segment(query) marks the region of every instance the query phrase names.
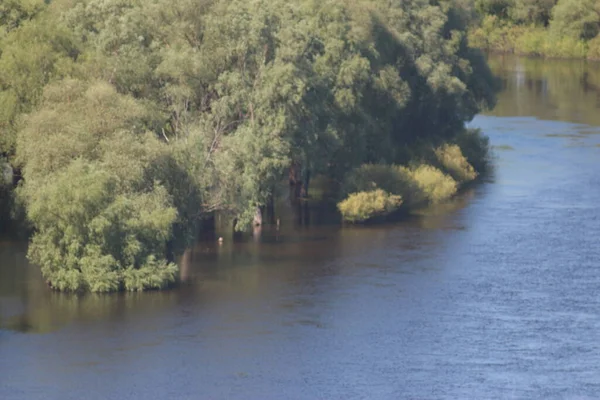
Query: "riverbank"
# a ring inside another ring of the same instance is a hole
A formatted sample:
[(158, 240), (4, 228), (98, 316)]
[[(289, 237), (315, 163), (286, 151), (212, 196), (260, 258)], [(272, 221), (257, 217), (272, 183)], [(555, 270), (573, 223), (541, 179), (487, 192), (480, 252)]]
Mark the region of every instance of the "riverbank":
[(487, 52), (507, 53), (528, 56), (558, 59), (584, 59), (596, 61), (600, 60), (600, 36), (587, 40), (579, 39), (569, 36), (563, 36), (553, 32), (548, 28), (533, 25), (529, 26), (517, 25), (507, 21), (499, 19), (493, 16), (486, 16), (479, 26), (473, 27), (469, 30), (468, 35), (470, 45)]
[[(344, 182), (347, 174), (366, 163), (408, 166), (416, 182), (446, 178), (439, 171), (411, 166), (422, 161), (414, 155), (424, 143), (440, 146), (452, 144), (478, 112), (494, 107), (498, 87), (482, 53), (468, 46), (465, 21), (455, 21), (456, 8), (427, 2), (383, 3), (373, 0), (353, 4), (341, 0), (284, 2), (214, 0), (201, 7), (193, 2), (135, 2), (124, 6), (112, 0), (99, 9), (95, 1), (84, 0), (75, 7), (69, 0), (56, 0), (34, 9), (23, 9), (18, 2), (7, 9), (17, 20), (0, 23), (0, 104), (12, 104), (0, 118), (0, 152), (21, 175), (15, 197), (32, 228), (27, 258), (40, 268), (49, 286), (62, 291), (84, 292), (141, 291), (167, 288), (177, 279), (178, 267), (172, 263), (173, 247), (186, 248), (217, 212), (233, 219), (237, 231), (251, 230), (258, 208), (267, 208), (290, 183), (296, 186), (295, 197), (305, 198), (310, 178), (321, 175), (336, 183)], [(33, 74), (24, 80), (23, 67)], [(157, 12), (162, 8), (177, 10), (172, 13)]]
[(350, 172), (346, 177), (341, 191), (346, 197), (337, 205), (344, 221), (354, 223), (381, 221), (401, 212), (406, 213), (430, 204), (440, 203), (452, 197), (463, 187), (473, 181), (490, 167), (489, 152), (489, 139), (478, 130), (464, 130), (454, 141), (435, 146), (421, 146), (412, 160), (405, 165), (387, 164), (364, 164)]

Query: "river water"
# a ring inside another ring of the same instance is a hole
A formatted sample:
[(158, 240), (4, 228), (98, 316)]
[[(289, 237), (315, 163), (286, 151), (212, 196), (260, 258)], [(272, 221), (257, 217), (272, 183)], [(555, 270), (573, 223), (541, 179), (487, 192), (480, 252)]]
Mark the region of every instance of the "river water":
[(258, 238), (226, 239), (222, 246), (202, 241), (182, 259), (182, 287), (166, 292), (81, 297), (51, 292), (44, 287), (36, 268), (26, 264), (24, 244), (7, 240), (0, 243), (0, 399), (554, 399), (600, 399), (600, 65), (491, 56), (492, 69), (504, 80), (504, 91), (494, 112), (477, 117), (470, 125), (482, 127), (495, 146), (495, 174), (449, 203), (402, 222), (380, 226), (358, 227), (305, 223), (323, 219), (316, 211), (304, 218), (283, 218), (280, 231), (265, 229)]

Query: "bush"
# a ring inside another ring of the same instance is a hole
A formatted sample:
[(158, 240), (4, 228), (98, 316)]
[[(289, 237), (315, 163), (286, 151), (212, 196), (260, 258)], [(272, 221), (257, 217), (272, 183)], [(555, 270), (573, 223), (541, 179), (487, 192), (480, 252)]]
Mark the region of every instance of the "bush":
[(557, 37), (568, 37), (576, 40), (580, 39), (587, 40), (594, 38), (599, 33), (600, 27), (600, 18), (598, 11), (596, 0), (559, 0), (552, 11), (552, 18), (550, 28)]
[(587, 58), (591, 60), (600, 60), (600, 34), (588, 42), (588, 45)]
[(448, 199), (456, 193), (458, 188), (457, 182), (450, 176), (445, 174), (440, 170), (430, 165), (424, 164), (411, 171), (413, 178), (429, 202), (436, 203)]
[(585, 58), (586, 54), (586, 43), (582, 40), (571, 37), (566, 37), (549, 34), (545, 44), (543, 53), (545, 58)]
[(402, 205), (402, 197), (397, 195), (393, 195), (380, 189), (366, 192), (365, 191), (351, 194), (348, 198), (338, 204), (338, 208), (342, 215), (344, 220), (350, 222), (363, 222), (376, 217), (380, 217), (388, 215), (397, 210)]
[(409, 207), (423, 201), (419, 188), (413, 178), (408, 168), (396, 165), (374, 164), (364, 164), (359, 167), (351, 171), (346, 177), (342, 186), (342, 194), (346, 196), (352, 193), (361, 192), (367, 192), (380, 189), (391, 194), (402, 196), (403, 204)]
[(177, 268), (164, 260), (166, 242), (171, 238), (172, 227), (178, 215), (165, 188), (155, 182), (152, 188), (142, 191), (119, 190), (119, 179), (101, 166), (78, 160), (60, 172), (53, 174), (52, 179), (35, 187), (24, 187), (21, 194), (28, 198), (28, 216), (36, 227), (28, 255), (33, 262), (40, 265), (43, 275), (52, 287), (66, 291), (90, 290), (96, 292), (108, 292), (122, 289), (137, 290), (164, 287), (175, 280)]
[(463, 183), (471, 181), (477, 177), (477, 173), (472, 166), (467, 160), (463, 154), (459, 146), (455, 144), (451, 145), (445, 144), (435, 149), (435, 154), (438, 161), (443, 170), (449, 174), (453, 179), (459, 183)]
[(514, 52), (518, 40), (525, 30), (525, 28), (511, 24), (492, 15), (487, 15), (483, 20), (480, 26), (469, 31), (468, 36), (470, 46), (486, 50), (505, 52)]
[(518, 54), (539, 56), (543, 56), (546, 47), (547, 33), (543, 28), (537, 27), (531, 27), (523, 30), (520, 36), (516, 39), (514, 52)]
[(477, 173), (482, 174), (486, 172), (490, 165), (490, 149), (489, 138), (483, 134), (479, 129), (465, 129), (455, 138), (455, 142), (460, 148), (462, 153), (468, 162), (474, 169)]
[(578, 36), (562, 34), (558, 28), (550, 29), (533, 26), (528, 27), (514, 24), (492, 15), (486, 15), (479, 26), (472, 28), (468, 33), (469, 44), (474, 47), (486, 50), (507, 53), (515, 53), (524, 55), (541, 56), (548, 58), (585, 58), (587, 50), (587, 42)]

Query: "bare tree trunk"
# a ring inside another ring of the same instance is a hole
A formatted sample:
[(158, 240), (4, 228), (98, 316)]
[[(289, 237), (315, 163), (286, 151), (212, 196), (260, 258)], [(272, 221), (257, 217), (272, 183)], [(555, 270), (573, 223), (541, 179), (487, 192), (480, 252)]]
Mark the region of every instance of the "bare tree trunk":
[(253, 225), (256, 226), (254, 227), (261, 226), (263, 222), (262, 212), (260, 207), (258, 206), (256, 206), (255, 213), (253, 221)]

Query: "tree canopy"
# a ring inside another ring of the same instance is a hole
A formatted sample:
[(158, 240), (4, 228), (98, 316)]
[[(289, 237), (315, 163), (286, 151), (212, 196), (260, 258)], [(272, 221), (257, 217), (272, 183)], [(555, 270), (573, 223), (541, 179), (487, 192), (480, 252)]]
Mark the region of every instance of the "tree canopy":
[(32, 0), (10, 0), (0, 5), (0, 151), (19, 171), (22, 178), (17, 191), (34, 229), (29, 257), (39, 265), (52, 286), (67, 290), (137, 290), (163, 287), (174, 279), (175, 267), (167, 261), (167, 244), (179, 236), (192, 237), (198, 221), (217, 210), (237, 217), (239, 229), (250, 222), (256, 206), (264, 205), (293, 165), (341, 181), (350, 170), (364, 163), (408, 163), (415, 154), (409, 150), (427, 141), (436, 144), (452, 141), (479, 110), (494, 105), (496, 83), (480, 52), (468, 46), (464, 10), (447, 1), (411, 0), (349, 2), (340, 0), (56, 0), (48, 2)]

